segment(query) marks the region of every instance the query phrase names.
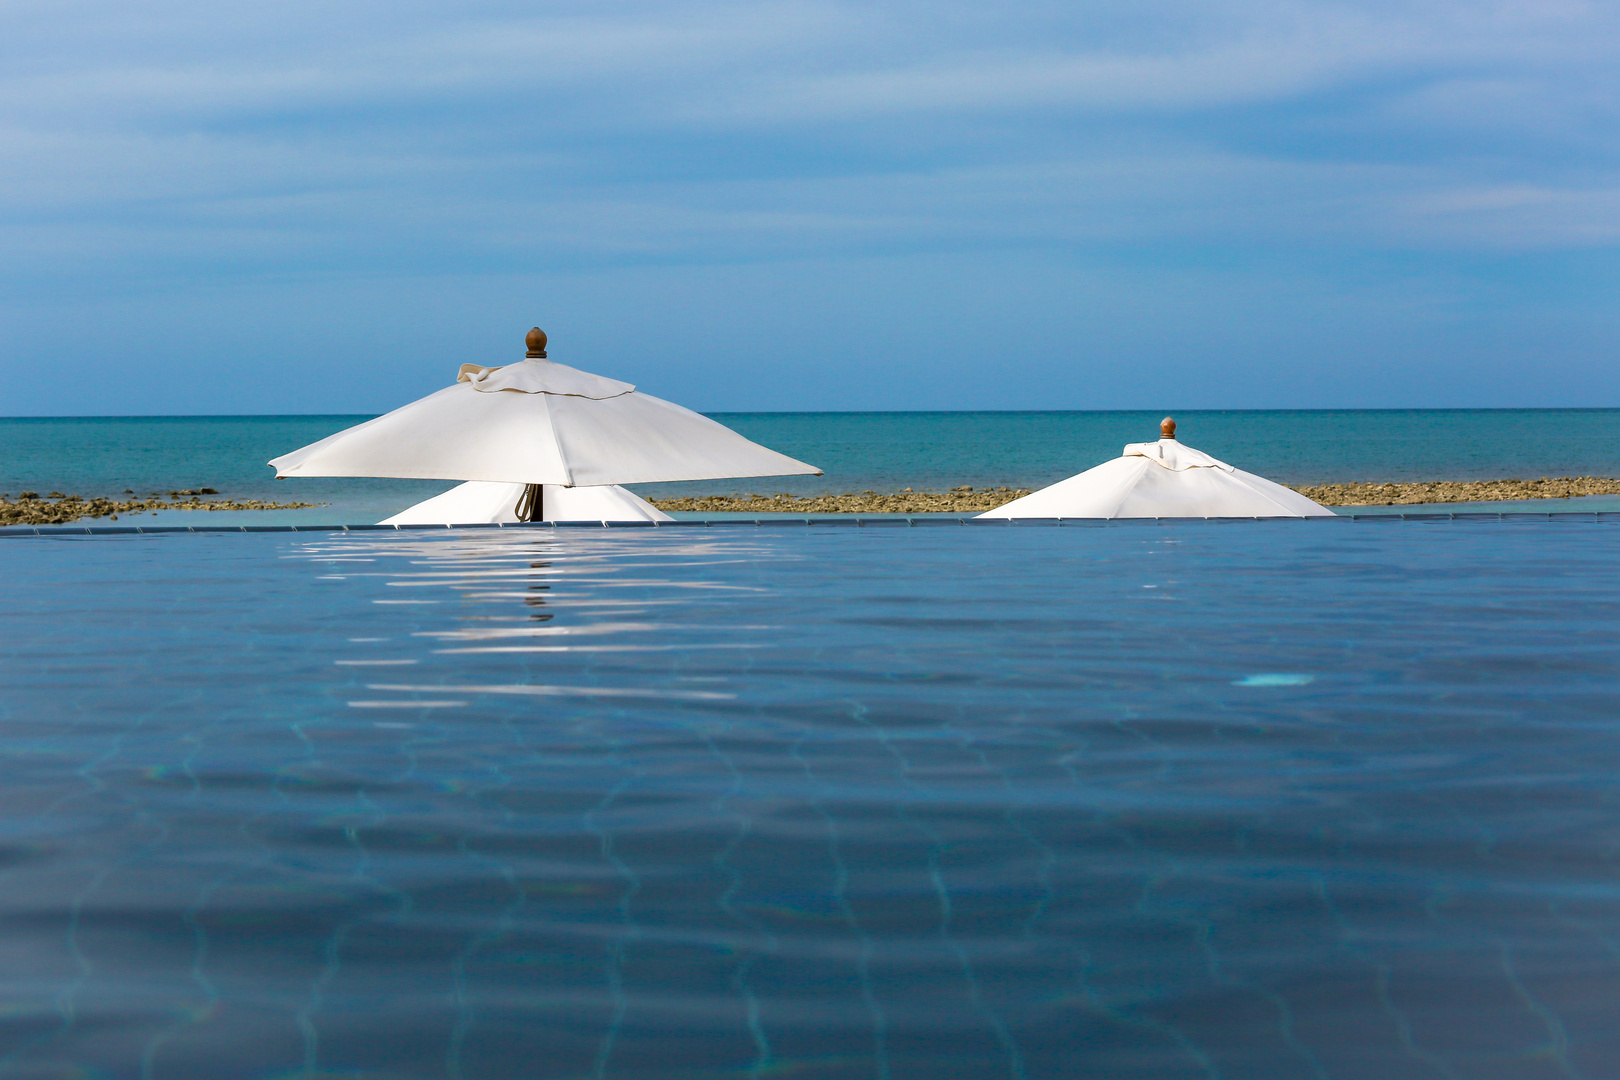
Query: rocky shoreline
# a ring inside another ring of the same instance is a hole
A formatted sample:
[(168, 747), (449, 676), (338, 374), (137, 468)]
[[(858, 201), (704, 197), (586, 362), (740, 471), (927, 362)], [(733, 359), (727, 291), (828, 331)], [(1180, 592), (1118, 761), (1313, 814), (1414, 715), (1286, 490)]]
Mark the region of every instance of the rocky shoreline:
[[(662, 511), (805, 513), (964, 513), (988, 511), (1029, 493), (1030, 489), (993, 488), (979, 489), (963, 486), (941, 493), (904, 491), (896, 494), (862, 493), (800, 497), (787, 494), (710, 496), (648, 499)], [(1620, 478), (1578, 477), (1534, 480), (1446, 481), (1396, 483), (1352, 483), (1293, 487), (1323, 506), (1393, 505), (1565, 498), (1594, 495), (1620, 494)]]
[(170, 491), (167, 498), (155, 492), (147, 498), (123, 499), (100, 497), (85, 499), (80, 496), (53, 491), (43, 497), (32, 491), (21, 492), (14, 501), (9, 493), (0, 494), (0, 525), (43, 525), (66, 524), (86, 518), (118, 520), (119, 514), (137, 514), (161, 510), (194, 510), (203, 511), (296, 509), (317, 507), (325, 504), (300, 502), (270, 502), (258, 500), (201, 499), (203, 495), (219, 494), (211, 488)]
[(1387, 505), (1546, 499), (1561, 499), (1584, 496), (1620, 494), (1620, 479), (1596, 477), (1513, 479), (1482, 481), (1442, 481), (1399, 483), (1356, 483), (1295, 487), (1297, 491), (1325, 506)]
[(658, 509), (666, 511), (781, 513), (920, 513), (983, 512), (1030, 493), (1030, 489), (999, 488), (975, 490), (969, 487), (958, 487), (943, 493), (905, 491), (892, 494), (880, 494), (870, 491), (860, 493), (801, 497), (788, 494), (707, 496), (680, 498), (648, 499)]
[[(927, 514), (932, 513), (982, 513), (1030, 493), (1030, 489), (958, 487), (942, 492), (903, 491), (886, 495), (874, 492), (811, 496), (750, 494), (648, 499), (653, 505), (666, 512)], [(1578, 477), (1529, 480), (1452, 481), (1328, 484), (1293, 488), (1324, 506), (1401, 505), (1566, 498), (1620, 493), (1620, 478)], [(174, 510), (221, 511), (303, 509), (327, 504), (201, 498), (219, 493), (210, 487), (127, 499), (97, 497), (89, 499), (53, 491), (43, 497), (35, 492), (21, 492), (14, 501), (9, 494), (0, 494), (0, 525), (46, 525), (71, 523), (85, 518), (118, 520), (119, 515)]]

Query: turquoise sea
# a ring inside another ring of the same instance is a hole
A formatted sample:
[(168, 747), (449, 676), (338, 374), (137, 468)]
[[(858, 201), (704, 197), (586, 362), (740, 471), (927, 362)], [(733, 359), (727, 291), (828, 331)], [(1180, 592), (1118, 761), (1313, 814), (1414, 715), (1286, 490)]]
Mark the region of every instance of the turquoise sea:
[[(1620, 409), (1193, 411), (1176, 414), (1184, 441), (1246, 470), (1288, 483), (1601, 475), (1620, 476)], [(275, 480), (266, 460), (369, 418), (367, 416), (122, 417), (0, 419), (0, 492), (56, 491), (87, 496), (211, 487), (228, 497), (328, 503), (321, 509), (281, 513), (260, 512), (243, 519), (259, 523), (355, 524), (376, 521), (451, 485), (435, 481), (324, 479)], [(959, 485), (1038, 488), (1117, 456), (1123, 443), (1157, 438), (1158, 412), (1045, 412), (815, 413), (718, 413), (715, 418), (763, 444), (821, 467), (826, 475), (640, 486), (641, 494), (820, 492), (939, 490)], [(1581, 501), (1583, 508), (1620, 509), (1620, 497)]]

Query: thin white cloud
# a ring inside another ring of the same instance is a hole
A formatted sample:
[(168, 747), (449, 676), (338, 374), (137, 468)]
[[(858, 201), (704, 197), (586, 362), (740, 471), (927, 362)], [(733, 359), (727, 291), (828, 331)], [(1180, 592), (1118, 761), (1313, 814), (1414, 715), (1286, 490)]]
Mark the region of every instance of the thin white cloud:
[(221, 54), (205, 49), (177, 56), (144, 56), (139, 48), (108, 56), (64, 57), (61, 64), (0, 77), (0, 109), (14, 117), (35, 115), (90, 123), (145, 117), (227, 117), (238, 111), (315, 110), (332, 113), (359, 107), (418, 105), (446, 97), (482, 96), (584, 87), (599, 90), (604, 82), (636, 87), (665, 78), (706, 78), (742, 60), (828, 35), (830, 14), (800, 5), (764, 4), (715, 19), (664, 11), (631, 20), (580, 17), (488, 19), (396, 27), (380, 12), (378, 29), (372, 36), (306, 43), (295, 49), (240, 48)]
[(237, 268), (385, 265), (431, 274), (438, 262), (502, 261), (542, 247), (554, 258), (695, 260), (799, 258), (832, 252), (986, 246), (1192, 243), (1324, 247), (1540, 249), (1613, 243), (1617, 108), (1611, 50), (1620, 13), (1578, 2), (1401, 4), (1273, 2), (1051, 5), (767, 3), (482, 5), (463, 15), (428, 5), (252, 3), (230, 10), (172, 1), (143, 8), (83, 0), (66, 9), (13, 3), (0, 84), (0, 230), (37, 260), (30, 272), (93, 273), (146, 256)]
[(1620, 243), (1620, 182), (1607, 187), (1592, 189), (1534, 187), (1521, 185), (1449, 188), (1396, 200), (1392, 208), (1411, 230), (1425, 234), (1435, 243), (1529, 250), (1565, 247), (1607, 247)]
[[(927, 22), (903, 8), (854, 9), (824, 2), (609, 9), (595, 14), (392, 18), (387, 8), (351, 4), (351, 17), (331, 35), (274, 36), (267, 42), (225, 31), (181, 48), (124, 24), (134, 40), (118, 50), (72, 52), (53, 38), (57, 63), (31, 64), (20, 50), (0, 84), (0, 107), (13, 117), (78, 115), (79, 123), (149, 113), (226, 116), (236, 110), (340, 110), (467, 96), (586, 90), (631, 110), (602, 109), (595, 117), (608, 126), (717, 114), (786, 122), (913, 111), (929, 113), (1071, 105), (1107, 109), (1203, 108), (1283, 98), (1362, 78), (1384, 78), (1461, 65), (1516, 69), (1606, 63), (1617, 19), (1602, 9), (1574, 4), (1444, 4), (1397, 8), (1323, 3), (1160, 7), (1154, 14), (1162, 24), (1128, 33), (1088, 34), (1086, 17), (1021, 19), (1016, 8), (995, 22), (960, 25), (945, 5)], [(590, 109), (589, 103), (554, 102), (561, 114)]]

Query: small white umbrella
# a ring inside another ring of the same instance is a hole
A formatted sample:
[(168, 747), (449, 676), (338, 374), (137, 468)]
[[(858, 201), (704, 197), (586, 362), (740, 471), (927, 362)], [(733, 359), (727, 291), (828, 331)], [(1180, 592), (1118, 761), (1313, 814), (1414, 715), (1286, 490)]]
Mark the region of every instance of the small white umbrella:
[(1238, 469), (1175, 440), (1175, 421), (1167, 417), (1162, 423), (1159, 442), (1128, 444), (1120, 457), (977, 516), (986, 519), (1040, 518), (1290, 517), (1334, 516), (1332, 512), (1302, 495), (1262, 477)]
[[(517, 507), (528, 485), (509, 483), (469, 481), (385, 519), (381, 524), (435, 524), (514, 523), (519, 521)], [(563, 487), (545, 485), (540, 502), (541, 515), (532, 520), (571, 521), (671, 521), (671, 517), (622, 487), (615, 486)]]
[(635, 386), (549, 361), (545, 353), (546, 336), (537, 327), (529, 333), (526, 360), (496, 369), (462, 364), (456, 384), (376, 418), (272, 460), (278, 476), (360, 476), (464, 480), (575, 487), (791, 474), (821, 474), (816, 467), (774, 452), (693, 411), (637, 391)]

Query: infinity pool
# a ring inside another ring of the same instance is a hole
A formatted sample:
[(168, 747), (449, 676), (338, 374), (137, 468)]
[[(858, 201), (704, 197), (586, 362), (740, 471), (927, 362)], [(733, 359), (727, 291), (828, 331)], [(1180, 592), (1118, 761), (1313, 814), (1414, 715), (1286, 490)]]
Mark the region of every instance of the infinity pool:
[(0, 1077), (49, 1078), (959, 1078), (1602, 1078), (1620, 1073), (1620, 522), (1550, 521), (1146, 523), (1099, 528), (785, 528), (12, 537), (0, 541), (8, 598), (0, 617)]

